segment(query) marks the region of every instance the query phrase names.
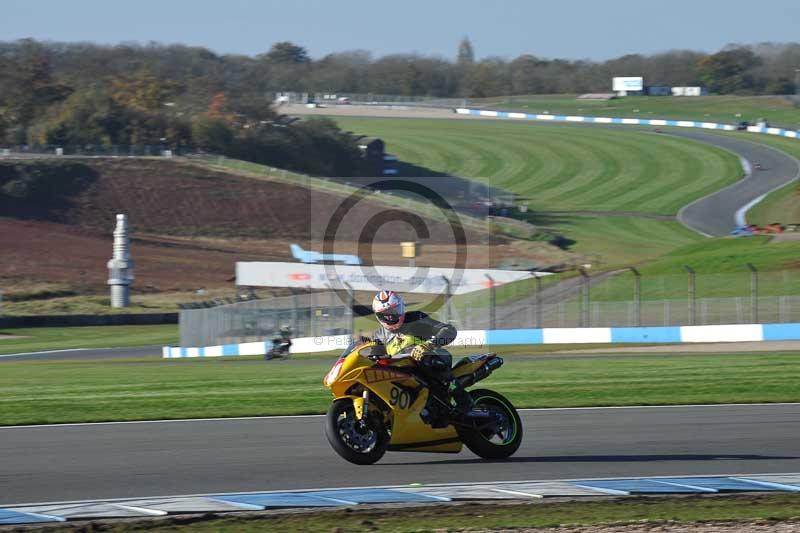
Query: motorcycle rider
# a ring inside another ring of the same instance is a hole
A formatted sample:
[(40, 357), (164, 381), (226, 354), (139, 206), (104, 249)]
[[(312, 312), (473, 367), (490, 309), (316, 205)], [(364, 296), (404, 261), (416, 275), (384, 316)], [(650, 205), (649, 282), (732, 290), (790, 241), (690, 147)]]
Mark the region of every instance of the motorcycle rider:
[(292, 334), (292, 328), (288, 325), (281, 325), (279, 332), (280, 336), (273, 339), (273, 352), (277, 355), (284, 355), (288, 354), (292, 344), (291, 338)]
[(456, 401), (456, 410), (467, 411), (471, 406), (471, 397), (452, 377), (452, 357), (443, 347), (453, 342), (457, 334), (456, 328), (451, 325), (440, 322), (420, 311), (406, 311), (403, 299), (396, 292), (383, 290), (376, 294), (372, 303), (372, 309), (381, 327), (373, 334), (373, 339), (384, 344), (387, 356), (393, 356), (413, 346), (409, 355), (426, 374), (430, 382), (431, 395), (435, 395), (442, 402), (436, 401), (430, 397), (425, 409), (421, 413), (423, 420), (435, 427), (446, 427), (449, 410), (442, 404), (451, 405), (450, 396)]

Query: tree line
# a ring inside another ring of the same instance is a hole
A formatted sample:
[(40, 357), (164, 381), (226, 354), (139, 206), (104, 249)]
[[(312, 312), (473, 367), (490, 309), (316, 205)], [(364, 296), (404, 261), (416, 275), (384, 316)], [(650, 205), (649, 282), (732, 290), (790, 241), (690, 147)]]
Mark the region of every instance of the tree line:
[[(180, 45), (63, 43), (39, 42), (30, 39), (0, 43), (0, 144), (190, 145), (243, 158), (316, 173), (350, 173), (358, 167), (358, 153), (353, 140), (327, 120), (312, 120), (290, 125), (281, 122), (271, 104), (276, 91), (319, 93), (362, 93), (459, 98), (474, 98), (518, 94), (609, 92), (612, 76), (643, 76), (648, 85), (701, 85), (718, 94), (787, 94), (795, 92), (795, 69), (800, 66), (800, 44), (730, 45), (715, 53), (680, 50), (650, 55), (632, 54), (602, 62), (543, 58), (528, 53), (512, 59), (493, 57), (477, 59), (471, 42), (465, 37), (459, 44), (452, 59), (414, 54), (394, 54), (375, 58), (368, 51), (345, 51), (313, 59), (305, 48), (292, 42), (275, 43), (265, 53), (254, 56), (216, 54), (204, 48)], [(321, 164), (316, 156), (326, 157), (329, 163)]]
[(74, 44), (42, 43), (27, 39), (11, 43), (0, 43), (0, 145), (60, 146), (90, 148), (143, 145), (174, 149), (189, 148), (317, 175), (346, 176), (362, 174), (365, 164), (353, 136), (341, 131), (333, 121), (323, 118), (314, 118), (294, 123), (277, 114), (271, 106), (272, 98), (254, 88), (238, 58), (219, 57), (204, 49), (183, 46), (139, 45), (101, 46), (83, 43)]

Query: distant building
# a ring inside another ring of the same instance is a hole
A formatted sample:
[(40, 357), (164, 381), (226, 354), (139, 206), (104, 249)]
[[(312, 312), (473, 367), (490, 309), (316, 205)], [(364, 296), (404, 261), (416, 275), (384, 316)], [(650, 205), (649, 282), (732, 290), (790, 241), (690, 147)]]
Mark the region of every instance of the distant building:
[(644, 83), (642, 77), (614, 77), (612, 80), (612, 90), (619, 96), (636, 96), (644, 94)]
[(650, 86), (646, 87), (645, 92), (646, 96), (670, 96), (672, 93), (672, 87), (668, 86), (657, 85), (655, 86)]
[(672, 96), (704, 96), (708, 94), (706, 87), (694, 86), (684, 86), (682, 87), (672, 87)]

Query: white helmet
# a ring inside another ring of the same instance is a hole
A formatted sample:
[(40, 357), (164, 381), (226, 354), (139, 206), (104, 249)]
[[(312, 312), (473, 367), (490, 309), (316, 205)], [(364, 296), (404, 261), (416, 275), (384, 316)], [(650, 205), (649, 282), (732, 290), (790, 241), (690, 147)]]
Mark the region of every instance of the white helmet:
[(392, 291), (379, 291), (373, 300), (372, 307), (378, 321), (387, 329), (391, 331), (397, 331), (402, 325), (405, 318), (405, 304), (403, 300), (399, 295)]

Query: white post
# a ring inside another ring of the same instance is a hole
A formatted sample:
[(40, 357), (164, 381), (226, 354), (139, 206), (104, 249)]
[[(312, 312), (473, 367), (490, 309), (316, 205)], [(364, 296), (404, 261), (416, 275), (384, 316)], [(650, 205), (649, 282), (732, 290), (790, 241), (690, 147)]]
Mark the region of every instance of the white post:
[(133, 273), (134, 261), (130, 258), (127, 219), (126, 215), (122, 214), (117, 214), (116, 219), (116, 227), (114, 233), (113, 255), (112, 259), (108, 261), (109, 276), (108, 283), (111, 287), (111, 306), (114, 308), (121, 308), (129, 306), (129, 285), (134, 278)]

